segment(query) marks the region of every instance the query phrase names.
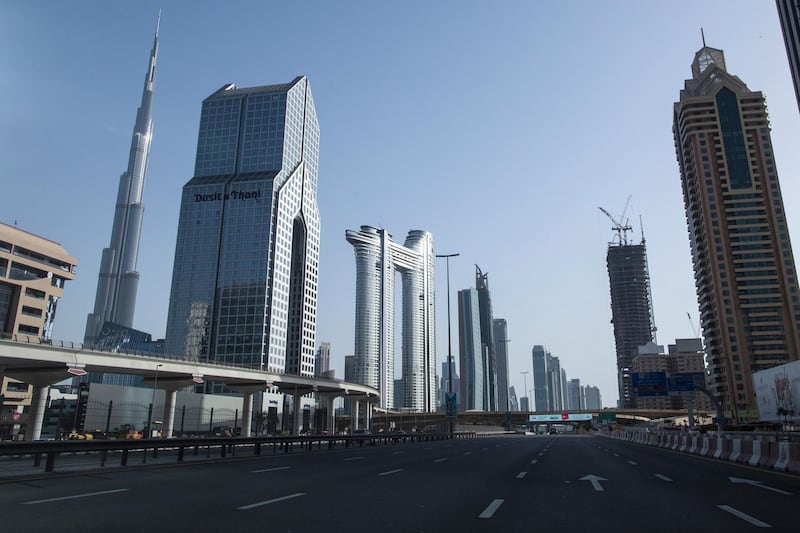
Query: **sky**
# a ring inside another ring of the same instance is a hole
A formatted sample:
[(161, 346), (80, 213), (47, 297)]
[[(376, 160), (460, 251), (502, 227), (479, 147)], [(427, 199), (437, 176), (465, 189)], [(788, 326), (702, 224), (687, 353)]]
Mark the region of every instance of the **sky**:
[[(321, 129), (318, 194), (322, 223), (316, 342), (331, 342), (331, 366), (343, 377), (344, 356), (354, 351), (355, 258), (344, 232), (365, 225), (385, 227), (401, 243), (410, 229), (430, 230), (437, 254), (460, 253), (450, 261), (452, 340), (456, 357), (458, 342), (456, 291), (475, 286), (475, 264), (488, 273), (494, 317), (508, 320), (509, 379), (520, 397), (533, 388), (531, 348), (540, 343), (559, 359), (569, 378), (599, 387), (604, 406), (617, 405), (616, 365), (605, 255), (613, 224), (597, 207), (620, 217), (629, 197), (628, 217), (636, 239), (646, 236), (658, 344), (695, 336), (698, 315), (679, 174), (672, 134), (672, 113), (704, 31), (707, 44), (725, 51), (728, 70), (767, 97), (775, 156), (791, 235), (800, 235), (800, 150), (800, 120), (775, 4), (770, 0), (620, 1), (324, 1), (25, 1), (0, 1), (0, 221), (60, 243), (78, 262), (78, 277), (66, 287), (53, 330), (53, 339), (80, 341), (93, 306), (102, 249), (109, 244), (118, 179), (127, 166), (129, 146), (159, 9), (162, 13), (153, 118), (154, 132), (144, 194), (145, 212), (138, 266), (140, 281), (134, 326), (159, 338), (165, 334), (181, 189), (193, 174), (201, 101), (228, 82), (243, 87), (289, 82), (299, 74), (309, 77)], [(444, 260), (438, 260), (436, 278), (437, 373), (447, 356), (447, 292)]]

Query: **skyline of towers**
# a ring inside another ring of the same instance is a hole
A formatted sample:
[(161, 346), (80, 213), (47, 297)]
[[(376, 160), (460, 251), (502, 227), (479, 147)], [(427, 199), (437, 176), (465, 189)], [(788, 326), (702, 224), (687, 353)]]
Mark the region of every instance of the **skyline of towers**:
[(142, 200), (153, 129), (152, 112), (158, 45), (158, 28), (157, 24), (148, 64), (140, 106), (137, 111), (132, 137), (127, 169), (120, 177), (110, 243), (102, 252), (93, 312), (88, 314), (83, 343), (94, 344), (105, 322), (111, 322), (128, 328), (132, 327), (139, 279), (137, 264), (144, 209)]
[(202, 102), (194, 176), (183, 187), (168, 316), (165, 352), (281, 373), (314, 376), (320, 224), (316, 195), (319, 140), (319, 128), (309, 81), (302, 75), (288, 83), (242, 88), (227, 83)]
[(360, 230), (347, 230), (344, 237), (354, 248), (356, 264), (355, 324), (354, 369), (356, 382), (376, 388), (381, 392), (380, 408), (394, 408), (395, 366), (394, 318), (395, 274), (399, 270), (402, 282), (402, 347), (401, 362), (403, 391), (402, 396), (403, 408), (421, 412), (435, 411), (438, 406), (436, 394), (436, 370), (434, 268), (433, 236), (427, 231), (413, 230), (409, 232), (404, 245), (396, 244), (387, 230), (363, 224)]
[(678, 101), (674, 103), (673, 131), (682, 187), (698, 302), (708, 365), (711, 372), (711, 391), (721, 402), (726, 414), (738, 421), (757, 419), (752, 373), (797, 359), (800, 348), (800, 308), (797, 277), (776, 167), (765, 100), (761, 92), (750, 90), (740, 78), (727, 72), (723, 51), (705, 46), (696, 53), (691, 66), (692, 78), (686, 80)]
[(476, 288), (461, 289), (457, 292), (460, 379), (458, 401), (461, 410), (488, 410), (487, 376), (488, 372), (486, 359), (481, 342), (479, 297)]
[(618, 240), (609, 242), (607, 252), (607, 268), (609, 277), (611, 310), (616, 352), (619, 399), (619, 408), (635, 408), (635, 399), (633, 395), (631, 372), (631, 365), (639, 346), (653, 341), (655, 329), (645, 242), (643, 236), (640, 244), (630, 244), (624, 234), (624, 227), (621, 236)]

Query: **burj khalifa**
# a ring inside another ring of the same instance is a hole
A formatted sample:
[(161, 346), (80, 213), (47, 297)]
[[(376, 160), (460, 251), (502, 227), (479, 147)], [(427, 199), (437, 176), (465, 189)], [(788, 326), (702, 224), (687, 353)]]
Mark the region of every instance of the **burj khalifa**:
[(132, 139), (127, 170), (120, 177), (110, 244), (102, 253), (94, 310), (88, 316), (84, 339), (85, 344), (95, 344), (105, 322), (110, 322), (130, 328), (133, 321), (139, 277), (137, 262), (144, 207), (142, 199), (152, 132), (152, 107), (158, 46), (158, 28), (161, 22), (159, 17), (145, 79), (141, 103), (138, 109)]

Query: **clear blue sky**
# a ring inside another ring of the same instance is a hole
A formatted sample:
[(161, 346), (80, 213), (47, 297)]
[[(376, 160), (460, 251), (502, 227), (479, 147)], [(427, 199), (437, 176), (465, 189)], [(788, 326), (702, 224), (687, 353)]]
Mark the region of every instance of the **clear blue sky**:
[[(800, 239), (800, 150), (800, 121), (774, 1), (473, 1), (135, 2), (0, 0), (0, 220), (61, 243), (79, 261), (79, 273), (60, 304), (53, 338), (82, 340), (87, 314), (92, 310), (102, 247), (108, 246), (119, 175), (124, 171), (158, 11), (163, 8), (154, 113), (154, 135), (144, 197), (146, 208), (139, 260), (141, 279), (134, 327), (164, 336), (181, 187), (192, 176), (201, 101), (225, 83), (247, 86), (286, 82), (301, 74), (309, 76), (321, 126), (319, 200), (322, 222), (318, 340), (332, 342), (332, 365), (341, 377), (344, 356), (353, 351), (355, 266), (352, 250), (343, 233), (364, 224), (384, 226), (401, 242), (410, 228), (432, 231), (437, 253), (461, 253), (451, 264), (451, 292), (474, 285), (474, 263), (488, 273), (495, 316), (508, 319), (511, 383), (522, 396), (522, 371), (531, 370), (531, 347), (542, 343), (558, 356), (569, 377), (600, 387), (605, 406), (617, 402), (616, 372), (605, 253), (612, 226), (597, 206), (618, 215), (631, 194), (630, 219), (639, 234), (638, 216), (644, 219), (659, 343), (694, 335), (686, 312), (698, 320), (679, 174), (672, 139), (672, 107), (687, 76), (704, 27), (708, 45), (725, 50), (728, 70), (767, 95), (777, 162), (791, 234)], [(440, 362), (447, 353), (444, 262), (437, 271), (437, 340)], [(453, 345), (458, 345), (453, 298)]]

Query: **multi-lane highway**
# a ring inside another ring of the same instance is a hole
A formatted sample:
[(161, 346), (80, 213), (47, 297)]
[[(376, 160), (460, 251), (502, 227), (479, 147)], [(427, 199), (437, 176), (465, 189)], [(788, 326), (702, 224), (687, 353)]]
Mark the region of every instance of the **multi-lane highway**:
[(543, 436), (508, 435), (484, 438), (233, 459), (203, 464), (159, 465), (127, 470), (113, 470), (0, 484), (0, 509), (4, 531), (486, 531), (741, 531), (767, 527), (788, 531), (800, 531), (800, 478), (596, 436), (551, 435)]

